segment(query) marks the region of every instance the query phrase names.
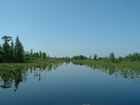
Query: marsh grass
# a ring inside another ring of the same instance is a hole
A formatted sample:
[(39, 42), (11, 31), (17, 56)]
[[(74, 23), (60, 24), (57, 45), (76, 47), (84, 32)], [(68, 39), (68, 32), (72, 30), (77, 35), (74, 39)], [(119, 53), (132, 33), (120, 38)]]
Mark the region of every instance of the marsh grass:
[(140, 83), (140, 62), (136, 61), (138, 62), (127, 62), (123, 61), (119, 63), (112, 63), (101, 61), (85, 60), (72, 60), (71, 62), (75, 65), (86, 66), (92, 68), (94, 70), (96, 70), (104, 72), (110, 75), (115, 75), (115, 77), (120, 77), (120, 76), (124, 78), (133, 79), (135, 83)]
[[(25, 63), (0, 63), (0, 87), (4, 88), (8, 88), (12, 87), (12, 83), (14, 83), (15, 87), (15, 92), (18, 88), (19, 83), (23, 81), (27, 81), (28, 79), (28, 72), (30, 72), (33, 74), (34, 78), (38, 78), (38, 80), (41, 80), (43, 78), (44, 72), (50, 72), (51, 70), (55, 70), (65, 62), (66, 64), (70, 63), (70, 60), (53, 58), (54, 59), (48, 59), (44, 60), (38, 59), (31, 62)], [(82, 66), (83, 65), (91, 68), (94, 70), (98, 70), (106, 73), (110, 75), (121, 76), (124, 78), (127, 78), (134, 79), (134, 82), (139, 83), (140, 81), (140, 62), (125, 62), (123, 61), (119, 63), (112, 63), (106, 62), (102, 60), (71, 60), (71, 61), (74, 65), (78, 65)]]
[(49, 72), (52, 70), (56, 70), (58, 67), (64, 63), (64, 60), (55, 59), (51, 59), (43, 60), (37, 59), (39, 60), (35, 60), (31, 62), (25, 63), (0, 63), (0, 87), (3, 88), (11, 88), (13, 83), (14, 85), (14, 90), (15, 92), (18, 88), (19, 83), (24, 81), (24, 82), (28, 80), (28, 75), (29, 73), (33, 74), (33, 78), (39, 79), (37, 80), (39, 81), (44, 78), (44, 73)]
[(70, 61), (74, 64), (85, 65), (89, 66), (87, 65), (92, 66), (96, 66), (109, 67), (107, 68), (112, 67), (113, 67), (121, 69), (129, 69), (136, 70), (140, 71), (140, 62), (139, 61), (133, 62), (126, 61), (122, 61), (119, 63), (115, 63), (105, 62), (101, 60), (97, 61), (91, 60), (74, 60)]
[(30, 70), (34, 70), (38, 69), (43, 70), (48, 69), (46, 70), (56, 69), (58, 66), (63, 64), (64, 62), (64, 60), (56, 59), (48, 59), (44, 60), (38, 59), (31, 62), (26, 63), (28, 62), (25, 63), (0, 63), (0, 72), (4, 71), (4, 73), (7, 69), (9, 72), (9, 70), (14, 71), (17, 70), (15, 71), (19, 70), (24, 71)]

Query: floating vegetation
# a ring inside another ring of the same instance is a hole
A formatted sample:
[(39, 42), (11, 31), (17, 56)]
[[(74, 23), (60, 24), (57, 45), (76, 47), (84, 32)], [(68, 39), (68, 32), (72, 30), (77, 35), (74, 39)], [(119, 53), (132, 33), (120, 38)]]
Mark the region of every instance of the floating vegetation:
[(89, 67), (93, 69), (94, 70), (99, 70), (106, 73), (110, 75), (115, 75), (115, 77), (122, 76), (120, 77), (126, 78), (133, 79), (135, 83), (140, 83), (140, 62), (129, 62), (113, 63), (106, 63), (101, 61), (97, 61), (83, 60), (74, 60), (70, 61), (75, 65), (79, 65), (81, 66), (81, 65)]
[(18, 88), (19, 83), (24, 81), (24, 82), (28, 80), (28, 74), (29, 72), (33, 73), (34, 78), (38, 78), (38, 80), (41, 80), (43, 77), (43, 73), (44, 73), (43, 71), (51, 72), (49, 71), (54, 70), (58, 67), (64, 63), (65, 62), (61, 60), (59, 61), (52, 60), (48, 62), (47, 61), (43, 61), (30, 63), (3, 63), (0, 64), (0, 87), (3, 88), (11, 88), (13, 83), (14, 83), (14, 90), (16, 91)]

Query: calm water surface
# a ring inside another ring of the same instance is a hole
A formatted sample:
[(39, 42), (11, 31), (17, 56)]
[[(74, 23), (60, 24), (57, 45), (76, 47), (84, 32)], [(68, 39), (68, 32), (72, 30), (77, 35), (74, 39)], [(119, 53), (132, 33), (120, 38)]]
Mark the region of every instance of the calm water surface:
[(49, 69), (49, 67), (44, 69), (44, 70), (39, 68), (33, 69), (29, 69), (18, 74), (14, 74), (18, 77), (12, 76), (11, 78), (7, 78), (10, 76), (5, 76), (1, 75), (0, 80), (0, 105), (140, 105), (140, 89), (139, 78), (137, 78), (137, 80), (130, 78), (126, 78), (118, 73), (110, 74), (101, 70), (95, 69), (93, 69), (89, 67), (84, 66), (74, 65), (71, 63), (66, 65), (65, 63), (60, 66), (56, 67), (54, 67), (54, 69), (52, 64)]

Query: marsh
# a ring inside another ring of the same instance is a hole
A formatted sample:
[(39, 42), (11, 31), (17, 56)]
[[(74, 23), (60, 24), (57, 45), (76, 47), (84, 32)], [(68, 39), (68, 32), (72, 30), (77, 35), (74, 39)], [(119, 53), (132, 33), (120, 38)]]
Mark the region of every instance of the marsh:
[[(84, 65), (69, 63), (65, 63), (59, 62), (61, 63), (54, 63), (46, 64), (38, 66), (32, 65), (25, 66), (25, 65), (21, 68), (18, 67), (16, 68), (4, 70), (0, 70), (0, 86), (1, 84), (0, 92), (1, 92), (0, 96), (0, 100), (2, 105), (37, 105), (41, 104), (42, 105), (81, 105), (85, 104), (96, 105), (130, 105), (134, 104), (136, 105), (140, 104), (139, 95), (140, 97), (140, 90), (139, 92), (140, 84), (140, 73), (132, 70), (120, 70), (115, 68), (109, 69), (111, 68), (107, 68), (105, 69), (100, 67), (100, 68), (92, 66), (92, 67)], [(5, 75), (8, 73), (10, 75)], [(7, 101), (4, 99), (8, 99)]]

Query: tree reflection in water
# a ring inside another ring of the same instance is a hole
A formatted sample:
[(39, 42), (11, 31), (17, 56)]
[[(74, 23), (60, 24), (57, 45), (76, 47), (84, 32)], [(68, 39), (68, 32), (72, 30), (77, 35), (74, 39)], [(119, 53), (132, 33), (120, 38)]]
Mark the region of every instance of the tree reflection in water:
[[(28, 80), (27, 76), (28, 78), (29, 73), (33, 74), (33, 77), (38, 79), (38, 81), (42, 80), (44, 75), (44, 72), (50, 72), (51, 70), (55, 70), (65, 62), (55, 62), (57, 63), (34, 63), (22, 65), (20, 64), (15, 64), (5, 65), (1, 66), (0, 71), (0, 87), (4, 89), (8, 88), (12, 88), (12, 86), (14, 87), (14, 91), (16, 92), (20, 83), (22, 82), (26, 82)], [(134, 80), (133, 83), (140, 83), (140, 74), (139, 70), (135, 70), (126, 68), (121, 68), (115, 67), (111, 65), (109, 66), (98, 64), (81, 63), (77, 62), (72, 62), (75, 65), (80, 65), (80, 66), (84, 65), (93, 69), (94, 70), (98, 70), (106, 73), (110, 75), (115, 75), (115, 77), (121, 77), (130, 79)], [(66, 62), (65, 63), (66, 65), (71, 62)]]
[(136, 84), (140, 83), (140, 71), (137, 69), (135, 70), (131, 68), (127, 68), (115, 67), (113, 65), (109, 65), (95, 64), (91, 63), (93, 64), (86, 62), (88, 63), (81, 62), (77, 61), (79, 62), (75, 61), (73, 61), (71, 62), (75, 65), (80, 65), (81, 67), (81, 65), (89, 67), (93, 69), (94, 70), (98, 70), (106, 73), (110, 75), (113, 75), (114, 73), (115, 77), (120, 77), (120, 76), (124, 78), (133, 79), (134, 80), (133, 83), (138, 83)]
[(13, 87), (11, 86), (14, 85), (14, 91), (16, 92), (20, 83), (20, 82), (24, 82), (28, 80), (27, 78), (28, 74), (28, 72), (31, 72), (34, 76), (34, 78), (38, 78), (39, 82), (43, 77), (42, 78), (43, 74), (43, 70), (44, 71), (50, 72), (52, 69), (55, 70), (61, 65), (65, 62), (58, 62), (54, 63), (37, 63), (39, 64), (35, 63), (23, 65), (21, 64), (12, 64), (14, 65), (10, 64), (9, 66), (7, 65), (2, 66), (0, 70), (0, 87), (4, 89), (9, 88)]

